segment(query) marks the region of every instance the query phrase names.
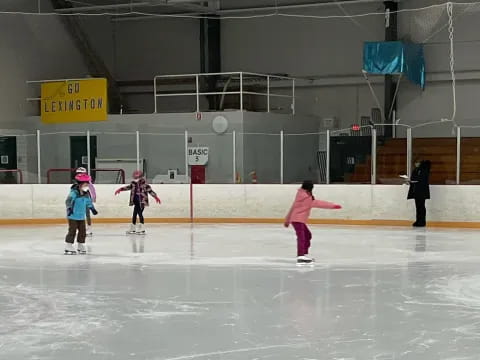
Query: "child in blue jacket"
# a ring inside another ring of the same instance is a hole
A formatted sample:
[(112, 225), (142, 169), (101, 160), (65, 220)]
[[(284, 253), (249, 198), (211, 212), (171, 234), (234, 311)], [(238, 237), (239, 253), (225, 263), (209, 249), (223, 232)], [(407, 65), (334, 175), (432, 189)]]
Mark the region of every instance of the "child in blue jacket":
[(79, 254), (86, 254), (85, 242), (86, 236), (86, 222), (85, 222), (87, 210), (88, 209), (96, 216), (97, 212), (93, 205), (91, 198), (89, 195), (89, 183), (91, 179), (89, 175), (85, 174), (81, 176), (77, 176), (77, 182), (71, 189), (66, 201), (67, 216), (69, 227), (65, 240), (66, 244), (65, 249), (65, 254), (77, 254), (77, 252), (73, 246), (76, 235), (77, 237), (77, 249)]

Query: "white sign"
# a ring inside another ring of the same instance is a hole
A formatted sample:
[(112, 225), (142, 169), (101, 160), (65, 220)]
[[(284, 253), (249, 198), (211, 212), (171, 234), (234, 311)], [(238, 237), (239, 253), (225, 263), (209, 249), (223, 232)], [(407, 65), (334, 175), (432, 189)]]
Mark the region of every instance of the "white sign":
[(188, 150), (188, 165), (206, 165), (208, 162), (209, 147), (189, 147)]

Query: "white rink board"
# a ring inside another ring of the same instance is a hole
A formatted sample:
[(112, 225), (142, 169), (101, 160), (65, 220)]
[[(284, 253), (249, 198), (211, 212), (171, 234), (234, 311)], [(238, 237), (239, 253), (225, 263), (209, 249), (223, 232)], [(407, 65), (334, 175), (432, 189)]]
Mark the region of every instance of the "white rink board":
[[(276, 219), (284, 217), (295, 195), (298, 185), (209, 185), (194, 185), (193, 192), (194, 218), (261, 218)], [(341, 204), (344, 208), (340, 211), (322, 210), (312, 210), (312, 219), (377, 220), (412, 220), (414, 215), (414, 202), (406, 200), (408, 187), (395, 185), (316, 185), (314, 194), (317, 198)], [(0, 185), (0, 215), (2, 219), (36, 219), (47, 218), (56, 219), (65, 217), (65, 201), (70, 185)], [(447, 221), (480, 222), (480, 186), (431, 186), (432, 200), (427, 201), (428, 221)], [(189, 218), (190, 208), (190, 185), (164, 185), (152, 185), (163, 202), (159, 207), (152, 199), (146, 213), (147, 218)], [(118, 185), (97, 185), (97, 206), (99, 213), (98, 218), (128, 218), (131, 214), (128, 191), (114, 197), (114, 192)]]

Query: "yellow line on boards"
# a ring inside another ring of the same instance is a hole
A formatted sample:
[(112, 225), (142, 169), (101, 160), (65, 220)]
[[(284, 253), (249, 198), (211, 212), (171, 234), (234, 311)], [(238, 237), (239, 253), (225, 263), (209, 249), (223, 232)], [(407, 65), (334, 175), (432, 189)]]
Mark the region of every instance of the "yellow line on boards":
[[(376, 226), (411, 226), (412, 222), (404, 220), (362, 220), (340, 219), (311, 219), (309, 223), (316, 225), (347, 225)], [(281, 224), (285, 220), (277, 218), (195, 218), (192, 223), (201, 224)], [(55, 225), (66, 224), (66, 219), (56, 218), (49, 218), (47, 219), (0, 219), (0, 225), (8, 226), (9, 225)], [(428, 227), (451, 228), (467, 228), (480, 229), (480, 222), (438, 222), (434, 221), (427, 224)], [(179, 224), (190, 223), (190, 218), (151, 218), (146, 222), (154, 224)], [(130, 223), (130, 218), (99, 218), (94, 220), (94, 224), (109, 224)]]

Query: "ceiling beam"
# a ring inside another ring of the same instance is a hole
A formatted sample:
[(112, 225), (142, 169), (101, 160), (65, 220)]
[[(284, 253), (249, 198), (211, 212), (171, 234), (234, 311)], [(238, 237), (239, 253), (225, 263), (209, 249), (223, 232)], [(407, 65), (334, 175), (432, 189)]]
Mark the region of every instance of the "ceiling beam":
[(56, 12), (61, 13), (90, 12), (105, 10), (103, 11), (122, 9), (136, 9), (144, 7), (155, 7), (159, 6), (181, 8), (185, 10), (189, 10), (199, 12), (205, 12), (205, 13), (217, 10), (200, 4), (205, 3), (209, 4), (209, 2), (197, 0), (149, 0), (151, 1), (133, 2), (116, 4), (83, 6), (67, 8), (57, 9)]
[(56, 12), (61, 13), (65, 13), (80, 12), (85, 11), (85, 12), (101, 10), (113, 10), (125, 8), (129, 9), (132, 8), (144, 7), (153, 5), (149, 2), (136, 2), (134, 3), (124, 3), (120, 4), (102, 5), (83, 6), (77, 7), (66, 8), (56, 9)]
[[(175, 15), (183, 16), (194, 15), (204, 15), (207, 13), (214, 15), (225, 16), (242, 13), (266, 12), (280, 10), (278, 11), (286, 10), (290, 10), (306, 8), (333, 7), (341, 5), (367, 4), (372, 3), (379, 3), (383, 4), (384, 0), (334, 0), (327, 2), (326, 1), (311, 3), (306, 3), (287, 5), (254, 7), (226, 9), (222, 10), (212, 10), (210, 11), (206, 10), (194, 13), (176, 13)], [(150, 19), (158, 19), (162, 16), (156, 16), (152, 14), (151, 16), (147, 15), (130, 17), (120, 17), (112, 19), (115, 22), (132, 21)], [(188, 0), (178, 0), (181, 1), (190, 1)]]

